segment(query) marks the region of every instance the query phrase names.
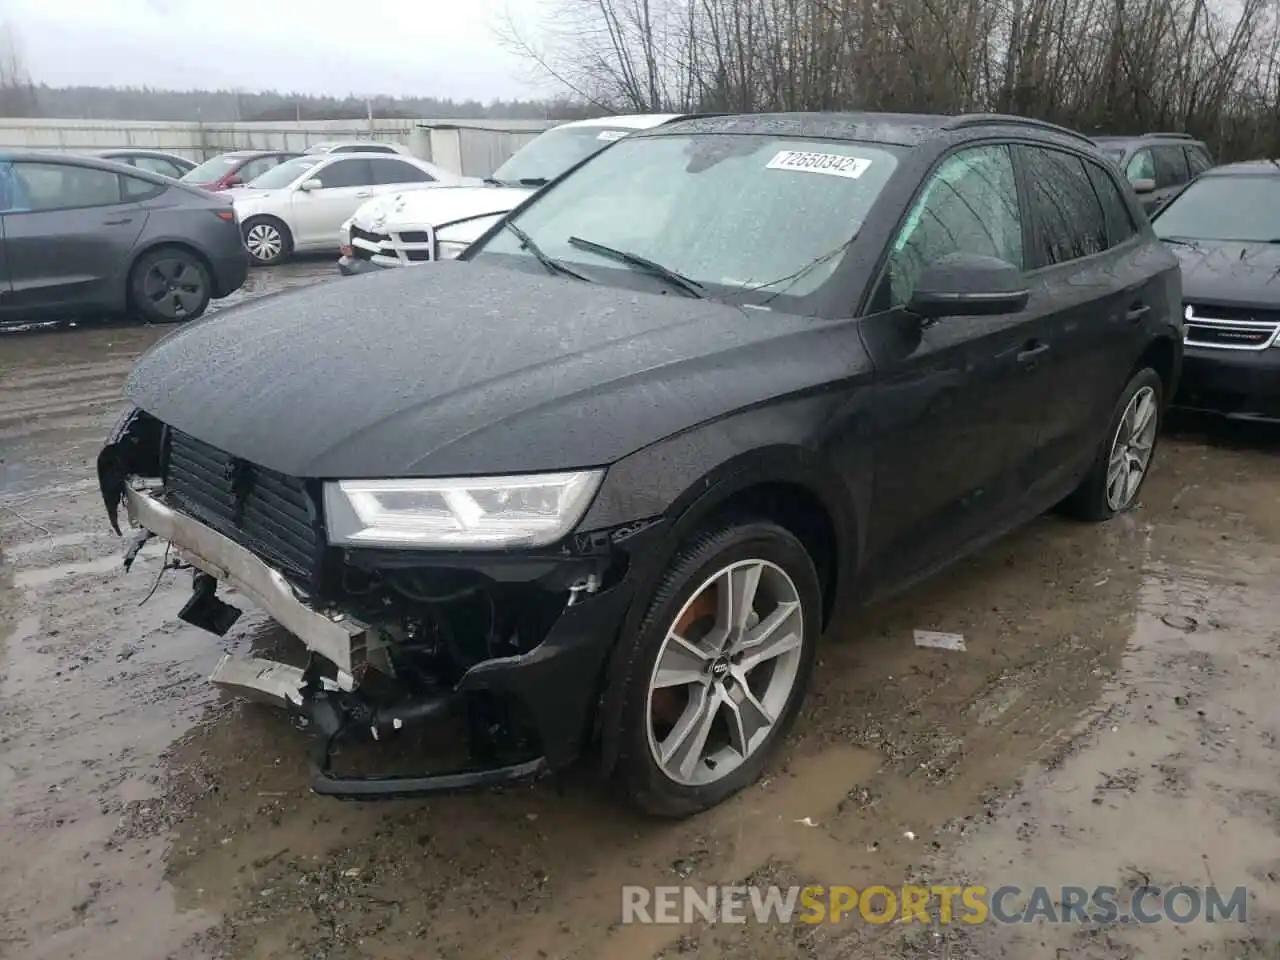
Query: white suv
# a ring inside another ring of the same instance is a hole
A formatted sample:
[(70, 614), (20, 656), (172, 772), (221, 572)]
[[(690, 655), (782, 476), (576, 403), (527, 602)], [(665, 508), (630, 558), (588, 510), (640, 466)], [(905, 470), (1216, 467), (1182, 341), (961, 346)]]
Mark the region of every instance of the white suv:
[(567, 123), (545, 131), (514, 154), (479, 186), (401, 193), (376, 198), (363, 204), (340, 229), (340, 270), (345, 276), (455, 257), (502, 216), (542, 186), (611, 143), (637, 130), (647, 129), (685, 118), (682, 114), (615, 116)]

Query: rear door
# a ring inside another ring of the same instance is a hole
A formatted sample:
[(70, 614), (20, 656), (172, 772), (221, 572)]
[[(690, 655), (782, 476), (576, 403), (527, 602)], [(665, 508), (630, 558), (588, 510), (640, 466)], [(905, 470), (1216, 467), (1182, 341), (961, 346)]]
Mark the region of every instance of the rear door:
[(337, 249), (339, 227), (361, 204), (374, 195), (374, 180), (368, 156), (349, 155), (328, 163), (311, 176), (321, 182), (321, 189), (309, 191), (295, 189), (291, 199), (295, 248)]
[(16, 162), (11, 165), (17, 191), (13, 206), (2, 215), (10, 283), (6, 307), (19, 311), (36, 310), (115, 309), (123, 304), (124, 274), (130, 254), (146, 220), (146, 211), (123, 194), (122, 177), (113, 172), (69, 162)]
[(926, 325), (903, 309), (923, 266), (945, 255), (961, 251), (994, 256), (1023, 268), (1024, 225), (1010, 148), (1002, 143), (964, 147), (945, 157), (930, 176), (891, 247), (887, 268), (860, 329), (878, 371), (874, 396), (873, 511), (868, 524), (867, 553), (880, 590), (927, 571), (1009, 520), (1019, 501), (1015, 466), (1037, 435), (1040, 395), (1034, 311), (991, 317), (950, 316)]
[(1044, 146), (1021, 145), (1015, 151), (1030, 201), (1034, 237), (1027, 257), (1034, 276), (1033, 303), (1041, 307), (1041, 337), (1053, 346), (1045, 357), (1040, 430), (1030, 459), (1024, 464), (1027, 494), (1032, 503), (1061, 494), (1093, 454), (1136, 352), (1129, 345), (1140, 337), (1140, 320), (1149, 312), (1143, 282), (1149, 271), (1142, 260), (1140, 236), (1112, 175), (1104, 166), (1073, 153)]

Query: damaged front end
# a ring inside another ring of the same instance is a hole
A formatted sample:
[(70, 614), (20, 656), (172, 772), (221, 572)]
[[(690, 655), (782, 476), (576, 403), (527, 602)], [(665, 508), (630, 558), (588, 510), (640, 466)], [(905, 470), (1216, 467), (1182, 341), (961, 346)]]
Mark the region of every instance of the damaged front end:
[[(633, 596), (627, 573), (631, 554), (659, 524), (574, 537), (546, 550), (467, 552), (331, 546), (326, 539), (319, 481), (287, 477), (228, 455), (165, 426), (139, 410), (121, 420), (98, 457), (99, 484), (114, 530), (122, 502), (139, 535), (126, 556), (126, 567), (147, 537), (163, 538), (193, 572), (193, 593), (180, 618), (222, 636), (241, 612), (216, 593), (221, 584), (248, 598), (302, 642), (310, 653), (306, 666), (225, 655), (210, 678), (216, 685), (245, 696), (278, 705), (306, 718), (317, 737), (312, 784), (315, 792), (348, 799), (403, 797), (495, 785), (563, 767), (579, 754), (589, 734), (607, 658)], [(338, 742), (352, 735), (381, 741), (407, 730), (444, 722), (466, 732), (468, 761), (454, 768), (404, 776), (347, 776), (336, 773), (332, 763)]]

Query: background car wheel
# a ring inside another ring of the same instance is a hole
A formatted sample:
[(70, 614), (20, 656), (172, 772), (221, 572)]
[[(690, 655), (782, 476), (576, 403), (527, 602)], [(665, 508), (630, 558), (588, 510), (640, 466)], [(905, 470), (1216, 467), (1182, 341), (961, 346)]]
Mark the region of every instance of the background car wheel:
[(792, 722), (807, 690), (821, 627), (820, 584), (813, 562), (798, 539), (783, 527), (764, 520), (739, 520), (696, 537), (682, 549), (656, 591), (637, 634), (620, 642), (631, 644), (623, 689), (624, 701), (617, 774), (632, 801), (647, 812), (678, 818), (711, 807), (756, 780)]
[(292, 240), (288, 228), (280, 221), (270, 217), (254, 217), (242, 224), (242, 234), (245, 246), (253, 263), (263, 266), (275, 265), (285, 259), (291, 250)]
[(1103, 521), (1132, 507), (1150, 470), (1163, 419), (1163, 385), (1158, 373), (1146, 367), (1134, 376), (1123, 392), (1110, 421), (1096, 460), (1080, 485), (1062, 505), (1064, 512), (1078, 519), (1093, 522)]
[(130, 301), (134, 308), (148, 323), (170, 323), (195, 319), (204, 313), (211, 297), (211, 281), (208, 270), (194, 253), (177, 247), (164, 247), (149, 252), (137, 261), (130, 273), (129, 288)]

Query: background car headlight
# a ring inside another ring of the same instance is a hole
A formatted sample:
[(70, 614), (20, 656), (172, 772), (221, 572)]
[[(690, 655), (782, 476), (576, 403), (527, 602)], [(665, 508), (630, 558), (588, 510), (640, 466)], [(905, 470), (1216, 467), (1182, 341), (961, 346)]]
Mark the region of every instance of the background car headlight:
[(437, 259), (443, 260), (448, 259), (453, 259), (460, 255), (470, 244), (465, 242), (444, 240), (437, 243)]
[(599, 486), (604, 471), (571, 472), (484, 478), (375, 480), (350, 480), (325, 483), (324, 502), (329, 541), (336, 545), (466, 549), (546, 546), (559, 540), (579, 522)]

